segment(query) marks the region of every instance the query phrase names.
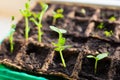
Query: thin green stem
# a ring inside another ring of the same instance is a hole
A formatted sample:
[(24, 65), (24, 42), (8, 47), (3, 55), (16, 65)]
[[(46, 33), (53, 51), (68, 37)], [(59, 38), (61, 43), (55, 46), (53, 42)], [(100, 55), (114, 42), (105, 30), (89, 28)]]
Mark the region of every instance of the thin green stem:
[(62, 38), (62, 34), (59, 32), (58, 44), (59, 42), (60, 44), (60, 42)]
[(94, 71), (95, 75), (97, 71), (97, 64), (98, 60), (96, 58), (95, 60), (95, 66)]
[(38, 26), (38, 41), (41, 42), (42, 38), (41, 40), (42, 34), (42, 32), (40, 26)]
[(13, 47), (13, 34), (11, 34), (10, 37), (10, 52), (12, 53), (14, 48)]
[(38, 23), (41, 24), (42, 23), (42, 19), (43, 13), (42, 11), (39, 18), (38, 17), (39, 21)]
[(58, 51), (60, 52), (60, 56), (62, 61), (63, 66), (66, 67), (66, 64), (62, 54), (62, 50)]
[(28, 40), (29, 27), (28, 22), (28, 17), (25, 17), (25, 39)]

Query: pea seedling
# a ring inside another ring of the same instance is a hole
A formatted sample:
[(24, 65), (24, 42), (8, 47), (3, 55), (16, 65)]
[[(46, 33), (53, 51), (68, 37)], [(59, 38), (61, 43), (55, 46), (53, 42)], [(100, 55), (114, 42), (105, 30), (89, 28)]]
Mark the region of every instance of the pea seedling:
[[(38, 29), (38, 41), (41, 42), (41, 37), (43, 33), (41, 30), (42, 26), (42, 18), (47, 9), (48, 9), (48, 5), (44, 3), (40, 3), (41, 7), (42, 7), (42, 11), (39, 13), (35, 15), (34, 13), (34, 17), (36, 17), (34, 18), (29, 19), (36, 24), (34, 25), (37, 25)], [(35, 19), (36, 18), (38, 19), (38, 21)]]
[[(10, 31), (10, 35), (9, 39), (10, 45), (10, 51), (12, 54), (14, 47), (13, 38), (14, 30), (15, 32), (16, 25), (12, 23), (11, 28)], [(14, 16), (12, 16), (12, 22), (14, 21)]]
[(113, 31), (111, 30), (109, 31), (104, 31), (105, 36), (108, 37), (112, 36), (113, 35)]
[(20, 9), (21, 14), (25, 17), (25, 39), (28, 40), (30, 28), (29, 27), (29, 22), (28, 18), (32, 15), (30, 11), (30, 0), (27, 1), (29, 2), (25, 3), (25, 9), (23, 10)]
[(72, 47), (68, 45), (65, 45), (66, 39), (64, 38), (62, 34), (68, 32), (66, 30), (57, 28), (58, 27), (50, 26), (50, 30), (51, 29), (59, 34), (59, 36), (58, 43), (52, 43), (56, 48), (55, 47), (55, 51), (57, 51), (61, 54), (60, 55), (62, 62), (63, 66), (66, 67), (66, 64), (62, 54), (62, 51), (66, 48)]
[(65, 11), (61, 8), (62, 9), (57, 9), (56, 13), (54, 10), (53, 15), (53, 26), (56, 22), (56, 20), (60, 18), (64, 18), (63, 11)]
[(88, 55), (87, 58), (94, 58), (95, 60), (94, 73), (96, 74), (97, 69), (97, 65), (98, 61), (108, 56), (108, 52), (104, 53), (102, 53), (97, 55), (96, 57), (92, 55)]
[(116, 18), (113, 16), (108, 19), (111, 21), (116, 21)]

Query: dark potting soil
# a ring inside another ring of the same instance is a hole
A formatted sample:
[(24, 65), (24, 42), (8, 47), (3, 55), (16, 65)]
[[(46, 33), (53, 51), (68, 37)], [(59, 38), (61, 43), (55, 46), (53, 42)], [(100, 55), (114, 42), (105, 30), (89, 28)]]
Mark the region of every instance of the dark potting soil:
[(119, 16), (120, 11), (118, 10), (110, 9), (104, 8), (106, 9), (101, 9), (100, 15), (99, 18), (102, 19), (108, 19), (113, 16), (118, 20), (120, 15)]
[[(48, 3), (49, 7), (46, 13), (44, 14), (42, 22), (43, 26), (42, 30), (43, 32), (42, 39), (42, 43), (38, 42), (38, 35), (37, 28), (38, 28), (33, 22), (29, 21), (30, 32), (29, 33), (29, 37), (28, 41), (25, 41), (24, 35), (25, 31), (25, 27), (24, 18), (23, 18), (18, 22), (15, 33), (14, 34), (14, 49), (13, 53), (10, 53), (10, 46), (9, 41), (8, 39), (3, 42), (1, 46), (0, 55), (0, 60), (4, 62), (3, 63), (8, 61), (8, 62), (12, 64), (13, 63), (18, 66), (25, 71), (37, 73), (45, 75), (50, 75), (64, 77), (67, 79), (72, 80), (111, 80), (109, 79), (115, 80), (119, 80), (120, 76), (119, 69), (120, 65), (119, 63), (120, 57), (119, 52), (120, 54), (120, 25), (119, 20), (120, 16), (119, 14), (120, 10), (112, 9), (95, 8), (87, 6), (77, 6), (73, 5), (55, 4)], [(67, 38), (66, 39), (66, 45), (71, 45), (72, 47), (68, 49), (63, 50), (63, 56), (65, 60), (67, 67), (65, 68), (63, 67), (60, 56), (59, 52), (54, 52), (54, 46), (50, 43), (54, 42), (57, 43), (58, 39), (58, 34), (50, 29), (49, 26), (53, 25), (52, 23), (53, 17), (51, 16), (53, 16), (52, 12), (55, 11), (61, 8), (65, 9), (63, 13), (65, 17), (61, 19), (57, 19), (56, 23), (54, 25), (59, 28), (61, 28), (67, 30), (67, 33), (63, 34), (63, 37)], [(107, 52), (110, 53), (108, 57), (98, 61), (97, 73), (95, 75), (94, 72), (94, 68), (95, 60), (86, 58), (86, 56), (90, 54), (95, 56), (99, 53), (105, 53), (103, 52)], [(38, 3), (37, 3), (35, 7), (31, 10), (37, 14), (41, 9), (41, 8)], [(111, 16), (115, 16), (118, 20), (112, 22), (108, 20)], [(111, 36), (107, 37), (104, 33), (106, 31), (111, 31), (113, 32)], [(104, 26), (101, 30), (97, 27), (101, 22), (102, 24), (103, 22)], [(81, 11), (84, 9), (85, 10), (85, 14)]]

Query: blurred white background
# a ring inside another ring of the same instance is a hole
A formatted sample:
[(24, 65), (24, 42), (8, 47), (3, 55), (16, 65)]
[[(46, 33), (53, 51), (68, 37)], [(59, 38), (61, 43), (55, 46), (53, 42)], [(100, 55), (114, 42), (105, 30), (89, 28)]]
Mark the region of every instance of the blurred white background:
[[(24, 9), (24, 5), (27, 0), (0, 0), (0, 40), (7, 34), (10, 28), (11, 22), (11, 16), (15, 16), (15, 20), (16, 22), (21, 19), (22, 15), (20, 14), (19, 9)], [(35, 5), (35, 1), (37, 0), (31, 0), (31, 8)]]

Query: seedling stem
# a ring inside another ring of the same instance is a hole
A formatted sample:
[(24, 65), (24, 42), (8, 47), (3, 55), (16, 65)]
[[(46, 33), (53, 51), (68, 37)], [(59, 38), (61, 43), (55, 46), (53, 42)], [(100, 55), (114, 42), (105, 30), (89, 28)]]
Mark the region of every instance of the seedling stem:
[[(9, 39), (10, 45), (10, 52), (12, 53), (14, 49), (13, 36), (15, 29), (16, 25), (12, 23), (11, 28), (10, 31), (10, 35)], [(14, 21), (14, 16), (12, 16), (12, 22)]]
[(60, 29), (56, 27), (52, 26), (50, 26), (50, 30), (51, 29), (59, 34), (59, 36), (58, 43), (52, 43), (55, 47), (55, 49), (54, 50), (59, 52), (60, 54), (61, 60), (64, 67), (66, 67), (66, 65), (65, 61), (63, 57), (62, 51), (66, 48), (72, 47), (68, 45), (65, 46), (66, 39), (62, 36), (62, 33), (66, 33), (67, 31), (63, 29)]
[(108, 52), (106, 53), (102, 53), (97, 55), (96, 57), (91, 55), (88, 55), (87, 58), (94, 58), (95, 60), (94, 70), (94, 74), (96, 74), (97, 70), (97, 67), (98, 61), (108, 56)]
[(25, 39), (28, 40), (30, 28), (29, 25), (29, 19), (27, 19), (31, 16), (30, 7), (30, 0), (27, 1), (29, 2), (25, 3), (25, 9), (23, 10), (20, 9), (21, 14), (24, 16), (25, 20)]
[(53, 15), (53, 23), (51, 24), (55, 25), (57, 19), (62, 18), (64, 18), (63, 11), (62, 7), (61, 9), (59, 9), (55, 12), (54, 10)]
[[(42, 6), (42, 11), (40, 13), (36, 14), (34, 14), (34, 18), (29, 19), (36, 24), (34, 25), (37, 25), (38, 29), (38, 41), (41, 42), (42, 40), (42, 38), (41, 38), (43, 34), (42, 29), (41, 31), (42, 25), (42, 18), (44, 14), (48, 8), (48, 5), (44, 3), (40, 3), (41, 8)], [(36, 17), (38, 20), (38, 21), (35, 19)]]

